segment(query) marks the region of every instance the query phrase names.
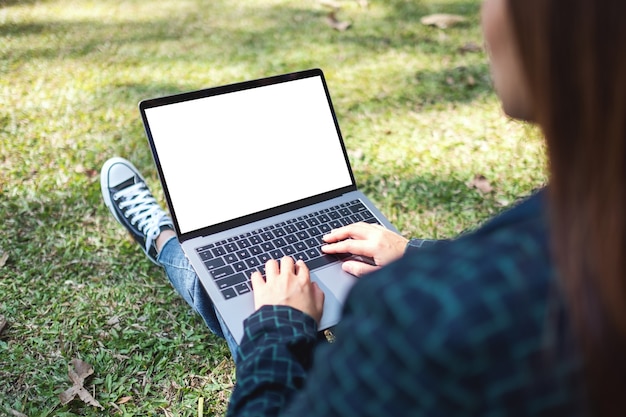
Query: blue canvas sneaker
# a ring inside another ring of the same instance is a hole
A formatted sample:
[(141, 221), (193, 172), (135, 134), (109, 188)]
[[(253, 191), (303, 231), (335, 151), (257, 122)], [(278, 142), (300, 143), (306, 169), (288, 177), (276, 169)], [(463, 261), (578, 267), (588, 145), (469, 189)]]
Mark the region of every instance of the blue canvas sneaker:
[(158, 265), (157, 258), (156, 239), (163, 230), (175, 230), (170, 218), (157, 202), (149, 190), (144, 179), (132, 163), (123, 158), (115, 157), (106, 161), (101, 170), (101, 189), (104, 201), (116, 220), (128, 230), (132, 236), (139, 244), (152, 262)]

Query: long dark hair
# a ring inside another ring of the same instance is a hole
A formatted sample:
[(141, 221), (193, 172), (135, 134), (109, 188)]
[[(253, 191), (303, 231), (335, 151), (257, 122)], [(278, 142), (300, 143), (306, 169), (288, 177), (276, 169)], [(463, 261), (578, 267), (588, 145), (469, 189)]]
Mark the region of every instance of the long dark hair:
[(508, 0), (509, 9), (533, 100), (533, 120), (541, 126), (545, 136), (549, 155), (551, 224), (552, 243), (571, 321), (584, 355), (586, 386), (591, 396), (593, 410), (604, 416), (626, 416), (626, 45), (626, 0)]

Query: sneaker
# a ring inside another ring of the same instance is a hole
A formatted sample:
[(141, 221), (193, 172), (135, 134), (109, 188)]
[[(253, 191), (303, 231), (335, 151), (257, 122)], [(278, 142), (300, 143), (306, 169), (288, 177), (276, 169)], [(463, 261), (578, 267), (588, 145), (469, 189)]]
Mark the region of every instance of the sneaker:
[(142, 248), (150, 260), (158, 265), (157, 256), (156, 239), (163, 230), (174, 230), (173, 223), (166, 213), (159, 205), (149, 190), (144, 179), (132, 163), (123, 158), (115, 157), (105, 162), (101, 171), (101, 188), (104, 202), (118, 222), (126, 228)]

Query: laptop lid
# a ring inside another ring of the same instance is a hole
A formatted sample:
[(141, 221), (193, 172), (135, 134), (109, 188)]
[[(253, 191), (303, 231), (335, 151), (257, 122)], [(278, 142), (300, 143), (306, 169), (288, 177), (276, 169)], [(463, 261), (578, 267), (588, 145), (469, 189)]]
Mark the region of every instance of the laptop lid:
[(208, 235), (316, 203), (357, 189), (323, 73), (319, 68), (143, 101), (139, 105), (142, 118), (172, 217), (180, 240)]

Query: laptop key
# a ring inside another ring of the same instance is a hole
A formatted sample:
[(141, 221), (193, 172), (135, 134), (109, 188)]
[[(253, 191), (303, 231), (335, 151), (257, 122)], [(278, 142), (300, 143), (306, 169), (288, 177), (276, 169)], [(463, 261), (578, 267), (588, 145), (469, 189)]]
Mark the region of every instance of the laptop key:
[(245, 261), (248, 267), (251, 268), (255, 267), (260, 266), (260, 262), (257, 258), (253, 257), (251, 258), (249, 258)]
[(214, 247), (216, 245), (212, 244), (210, 244), (208, 245), (196, 248), (196, 250), (198, 253), (203, 252)]
[(321, 243), (320, 240), (322, 239), (315, 238), (311, 238), (305, 241), (309, 248), (315, 248), (319, 247)]
[(301, 260), (306, 261), (310, 258), (303, 252), (297, 252), (296, 254), (292, 256), (296, 261)]
[(344, 226), (343, 225), (339, 220), (334, 220), (330, 222), (329, 225), (332, 229), (336, 229)]
[(329, 233), (332, 229), (328, 224), (322, 224), (318, 227), (321, 232), (325, 234), (325, 233)]
[(320, 257), (322, 254), (320, 250), (316, 248), (310, 248), (305, 251), (306, 255), (311, 259), (313, 258)]
[(222, 294), (226, 300), (233, 298), (237, 296), (237, 294), (233, 288), (228, 288), (224, 290), (223, 289)]
[(349, 207), (349, 208), (353, 213), (362, 212), (367, 212), (369, 211), (362, 203), (358, 202), (358, 203)]
[(270, 252), (270, 254), (272, 259), (274, 259), (278, 260), (284, 256), (283, 252), (279, 249), (275, 249)]
[(246, 271), (247, 267), (244, 261), (239, 261), (241, 262), (236, 262), (232, 265), (235, 271), (240, 272)]
[(234, 271), (232, 267), (228, 265), (226, 265), (226, 266), (212, 270), (212, 274), (215, 280), (218, 280), (234, 273)]
[(247, 239), (242, 239), (237, 242), (239, 249), (245, 249), (250, 247), (251, 245), (250, 241)]
[(247, 284), (248, 283), (242, 283), (235, 286), (235, 290), (236, 290), (238, 294), (243, 294), (247, 293), (251, 291)]
[(275, 246), (279, 248), (284, 246), (288, 244), (287, 243), (284, 238), (278, 238), (272, 241), (272, 242)]
[(338, 259), (337, 257), (329, 255), (323, 255), (323, 256), (311, 259), (309, 259), (306, 263), (309, 269), (312, 270), (320, 267), (337, 261)]
[(268, 252), (276, 248), (274, 246), (271, 242), (263, 242), (265, 243), (261, 244), (261, 248), (266, 252)]
[(317, 228), (319, 227), (311, 227), (307, 232), (312, 236), (316, 236), (322, 234), (322, 232)]
[(227, 253), (231, 253), (235, 252), (240, 249), (239, 248), (236, 243), (228, 243), (228, 244), (224, 246), (224, 247), (227, 252)]
[(310, 227), (318, 226), (320, 223), (318, 219), (313, 217), (309, 219), (308, 218), (307, 222)]
[(222, 289), (236, 285), (247, 281), (247, 277), (242, 273), (236, 273), (238, 274), (228, 276), (222, 279), (216, 281), (216, 285), (217, 284), (219, 289)]
[(318, 219), (320, 223), (320, 224), (324, 224), (328, 223), (331, 219), (330, 218), (327, 214), (323, 214), (319, 216), (318, 215)]
[(212, 270), (223, 266), (226, 265), (223, 259), (221, 257), (219, 258), (215, 258), (210, 260), (204, 261), (204, 263), (208, 270)]
[(211, 251), (215, 257), (219, 257), (225, 255), (226, 253), (226, 252), (223, 247), (217, 247), (211, 250)]
[(212, 253), (210, 251), (207, 251), (199, 253), (200, 258), (204, 261), (211, 259), (214, 257)]
[(237, 261), (238, 259), (236, 255), (232, 254), (228, 254), (224, 256), (224, 261), (225, 259), (226, 263), (231, 264)]
[(271, 255), (267, 253), (265, 253), (260, 255), (259, 254), (258, 258), (262, 265), (264, 265), (268, 260), (272, 259)]
[(237, 253), (238, 258), (241, 260), (243, 260), (248, 258), (251, 256), (249, 251), (245, 249), (241, 250), (240, 249)]

